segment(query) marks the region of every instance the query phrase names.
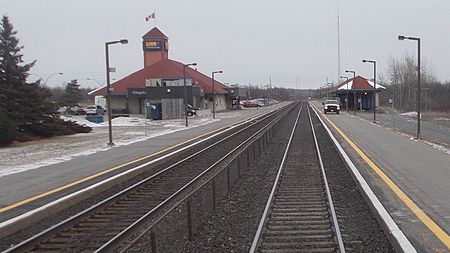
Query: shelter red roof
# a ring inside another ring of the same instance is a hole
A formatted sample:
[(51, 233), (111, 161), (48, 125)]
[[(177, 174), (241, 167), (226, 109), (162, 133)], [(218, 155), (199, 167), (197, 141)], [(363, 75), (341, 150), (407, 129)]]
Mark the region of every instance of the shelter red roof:
[[(342, 83), (338, 84), (335, 88), (337, 90), (346, 90), (347, 88), (347, 83), (348, 85), (348, 90), (373, 90), (374, 82), (370, 81), (367, 79), (361, 76), (357, 76), (354, 78), (348, 79), (348, 80)], [(378, 89), (385, 89), (385, 87), (380, 85), (377, 82), (376, 87)]]
[(168, 37), (161, 31), (156, 27), (155, 27), (152, 29), (143, 36), (143, 38), (163, 38), (168, 39)]
[[(168, 59), (164, 59), (133, 73), (126, 77), (111, 84), (113, 89), (112, 95), (125, 95), (128, 93), (127, 88), (145, 88), (145, 79), (157, 79), (161, 78), (174, 79), (183, 79), (183, 63)], [(203, 90), (207, 94), (212, 94), (212, 79), (200, 72), (189, 67), (186, 67), (186, 78), (192, 79), (193, 83), (199, 85)], [(224, 94), (228, 93), (227, 89), (228, 87), (215, 79), (215, 90), (216, 94)], [(106, 85), (89, 93), (91, 95), (106, 95)]]

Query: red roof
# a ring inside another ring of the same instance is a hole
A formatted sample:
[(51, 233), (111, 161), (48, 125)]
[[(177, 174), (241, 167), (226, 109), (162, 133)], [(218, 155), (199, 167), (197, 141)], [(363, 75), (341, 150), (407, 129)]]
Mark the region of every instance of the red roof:
[[(342, 83), (341, 83), (334, 87), (335, 90), (346, 90), (347, 88), (347, 82), (348, 84), (348, 89), (351, 90), (372, 90), (374, 87), (374, 83), (361, 76), (357, 76), (354, 78), (348, 79), (348, 80)], [(378, 89), (385, 89), (385, 87), (380, 85), (377, 82), (376, 87)]]
[(161, 31), (156, 27), (155, 27), (152, 29), (143, 36), (143, 38), (163, 38), (168, 39), (168, 37)]
[[(145, 79), (157, 79), (161, 78), (174, 79), (183, 79), (183, 63), (168, 59), (164, 59), (133, 73), (126, 77), (111, 84), (113, 88), (112, 95), (125, 95), (128, 93), (127, 88), (145, 88)], [(205, 94), (212, 94), (212, 79), (208, 76), (205, 75), (200, 72), (189, 67), (186, 67), (186, 78), (192, 79), (193, 83), (200, 86)], [(227, 89), (228, 87), (215, 79), (215, 92), (218, 94), (224, 94), (228, 93)], [(91, 95), (106, 95), (106, 85), (89, 93)]]

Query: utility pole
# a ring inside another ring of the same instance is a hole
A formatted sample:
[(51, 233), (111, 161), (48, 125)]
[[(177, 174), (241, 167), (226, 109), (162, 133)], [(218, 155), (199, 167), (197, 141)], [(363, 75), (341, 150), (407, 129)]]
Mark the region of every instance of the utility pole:
[(270, 96), (269, 96), (272, 89), (271, 80), (271, 75), (269, 75), (269, 89), (267, 95), (268, 101), (268, 105), (270, 105)]
[(338, 83), (340, 83), (341, 70), (340, 63), (340, 27), (339, 10), (339, 0), (336, 1), (337, 5), (337, 45), (338, 49), (337, 47), (338, 69), (338, 76), (337, 74), (338, 79)]

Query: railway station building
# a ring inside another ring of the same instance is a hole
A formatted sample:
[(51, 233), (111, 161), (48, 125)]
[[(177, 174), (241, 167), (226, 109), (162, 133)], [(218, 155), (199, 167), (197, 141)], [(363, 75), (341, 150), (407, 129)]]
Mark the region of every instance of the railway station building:
[(361, 76), (357, 76), (354, 78), (348, 79), (348, 80), (337, 85), (326, 92), (328, 96), (334, 97), (338, 97), (340, 101), (341, 110), (342, 109), (346, 108), (346, 100), (348, 96), (348, 105), (352, 110), (356, 107), (357, 110), (373, 110), (373, 104), (374, 84), (375, 86), (375, 106), (378, 107), (379, 105), (379, 94), (387, 88), (377, 83), (376, 85), (371, 81)]
[[(186, 78), (187, 104), (203, 109), (212, 110), (212, 104), (215, 97), (215, 104), (216, 111), (222, 111), (232, 107), (233, 100), (232, 89), (216, 80), (214, 82), (214, 89), (215, 95), (213, 96), (212, 78), (180, 62), (169, 59), (168, 54), (169, 48), (168, 37), (156, 27), (154, 27), (142, 37), (142, 43), (144, 63), (143, 68), (111, 84), (112, 89), (111, 94), (111, 106), (113, 114), (143, 114), (150, 103), (152, 108), (159, 108), (161, 114), (163, 119), (180, 118), (184, 116), (184, 72)], [(106, 96), (106, 85), (88, 93), (93, 96)]]

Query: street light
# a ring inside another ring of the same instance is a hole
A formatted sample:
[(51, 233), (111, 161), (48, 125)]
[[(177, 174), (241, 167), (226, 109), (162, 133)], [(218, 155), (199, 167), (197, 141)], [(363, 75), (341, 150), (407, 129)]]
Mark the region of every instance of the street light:
[(374, 91), (373, 98), (373, 110), (374, 112), (373, 123), (376, 123), (376, 61), (370, 60), (362, 60), (363, 63), (372, 63), (374, 67), (374, 80), (373, 93)]
[(418, 75), (417, 73), (418, 78), (417, 87), (417, 100), (416, 104), (417, 112), (417, 135), (416, 137), (419, 141), (421, 137), (420, 134), (420, 123), (421, 105), (420, 107), (421, 101), (421, 70), (420, 63), (421, 59), (420, 48), (420, 38), (416, 37), (411, 37), (401, 36), (402, 35), (398, 36), (398, 40), (410, 40), (417, 41), (418, 49), (418, 58), (417, 69)]
[(329, 93), (331, 93), (331, 88), (333, 87), (333, 83), (332, 82), (329, 82), (325, 83), (326, 92), (326, 96), (327, 98), (329, 97)]
[(183, 64), (183, 71), (184, 89), (184, 105), (185, 121), (185, 125), (187, 128), (188, 124), (187, 107), (187, 92), (186, 83), (185, 68), (188, 66), (197, 66), (197, 63), (192, 63), (188, 64)]
[(214, 75), (217, 73), (223, 73), (223, 71), (219, 70), (221, 71), (213, 71), (212, 74), (212, 84), (213, 100), (213, 119), (215, 119), (215, 88), (214, 83), (215, 83), (214, 79)]
[(48, 81), (52, 76), (59, 75), (63, 75), (63, 73), (61, 72), (56, 72), (58, 73), (53, 73), (49, 75), (45, 81), (44, 85), (47, 86)]
[(99, 86), (100, 88), (102, 86), (101, 82), (95, 79), (91, 78), (86, 78), (86, 80), (93, 81), (95, 81)]
[[(102, 87), (106, 82), (106, 80), (102, 82), (99, 81), (99, 80), (92, 78), (86, 78), (86, 80), (93, 81), (94, 81), (100, 86), (98, 87)], [(115, 78), (110, 78), (110, 81), (114, 81), (118, 79)]]
[[(356, 110), (357, 104), (356, 93), (355, 91), (353, 92), (354, 96), (354, 115), (356, 115)], [(356, 75), (356, 72), (351, 70), (345, 70), (346, 73), (352, 73), (353, 75), (352, 83), (354, 84)]]
[(108, 118), (109, 138), (108, 146), (114, 146), (114, 144), (112, 140), (112, 135), (111, 112), (112, 114), (111, 105), (111, 97), (110, 76), (110, 70), (111, 70), (109, 66), (109, 45), (116, 44), (127, 44), (129, 40), (125, 39), (120, 40), (105, 42), (105, 47), (106, 67), (106, 71), (107, 91), (107, 104)]
[(348, 113), (348, 77), (344, 76), (340, 76), (341, 79), (346, 79), (346, 110)]

